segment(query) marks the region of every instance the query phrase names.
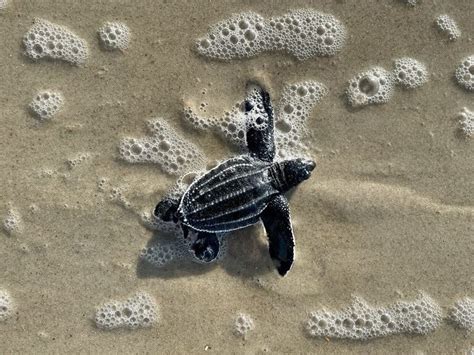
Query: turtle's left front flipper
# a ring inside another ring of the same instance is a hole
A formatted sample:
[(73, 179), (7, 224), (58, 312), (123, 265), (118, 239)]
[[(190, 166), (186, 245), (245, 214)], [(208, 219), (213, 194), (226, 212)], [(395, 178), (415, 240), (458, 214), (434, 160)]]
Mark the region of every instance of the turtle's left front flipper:
[(251, 82), (247, 86), (247, 96), (245, 100), (246, 131), (246, 143), (250, 154), (264, 161), (272, 162), (275, 155), (274, 132), (274, 114), (269, 93), (257, 83)]
[(287, 199), (283, 195), (279, 195), (269, 203), (265, 210), (262, 212), (261, 217), (269, 239), (269, 247), (270, 255), (277, 267), (278, 272), (281, 276), (285, 276), (292, 266), (294, 259), (294, 251), (295, 245), (291, 223), (289, 207)]

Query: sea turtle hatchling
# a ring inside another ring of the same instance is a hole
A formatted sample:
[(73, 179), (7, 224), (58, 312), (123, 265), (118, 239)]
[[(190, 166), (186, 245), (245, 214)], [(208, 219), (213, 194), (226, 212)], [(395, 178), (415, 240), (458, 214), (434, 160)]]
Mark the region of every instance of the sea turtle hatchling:
[(303, 181), (309, 178), (316, 164), (313, 160), (295, 159), (275, 162), (274, 123), (274, 113), (268, 92), (256, 83), (249, 83), (244, 107), (246, 119), (246, 140), (249, 154), (237, 156), (224, 161), (191, 183), (179, 199), (166, 198), (156, 205), (154, 216), (165, 221), (173, 221), (180, 224), (186, 239), (190, 230), (196, 232), (196, 238), (191, 247), (196, 258), (204, 262), (210, 262), (218, 256), (219, 246), (217, 235), (250, 226), (261, 220), (268, 235), (270, 256), (274, 261), (280, 275), (285, 276), (293, 264), (295, 246), (288, 202), (283, 194)]

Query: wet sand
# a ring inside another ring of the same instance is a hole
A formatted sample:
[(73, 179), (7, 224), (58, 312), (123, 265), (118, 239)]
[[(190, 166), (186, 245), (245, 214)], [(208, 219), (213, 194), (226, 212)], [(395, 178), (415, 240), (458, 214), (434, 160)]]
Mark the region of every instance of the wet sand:
[[(24, 230), (16, 236), (0, 233), (0, 288), (8, 290), (18, 306), (13, 317), (0, 325), (3, 340), (0, 346), (1, 353), (147, 353), (202, 353), (206, 351), (218, 353), (416, 353), (463, 354), (473, 346), (472, 336), (445, 323), (435, 332), (425, 336), (398, 335), (364, 342), (312, 339), (305, 335), (303, 323), (310, 311), (322, 306), (341, 307), (349, 302), (351, 294), (358, 294), (374, 304), (385, 304), (401, 298), (411, 299), (422, 289), (446, 308), (458, 299), (473, 294), (473, 143), (458, 136), (456, 114), (465, 106), (473, 110), (472, 95), (458, 86), (452, 76), (458, 63), (473, 52), (473, 1), (424, 1), (412, 9), (400, 1), (348, 1), (226, 2), (80, 1), (13, 1), (0, 15), (0, 124), (0, 216), (6, 215), (10, 204), (22, 214)], [(145, 120), (156, 116), (166, 118), (183, 136), (199, 145), (212, 161), (237, 153), (216, 135), (197, 132), (186, 126), (180, 116), (184, 99), (209, 102), (208, 111), (219, 113), (241, 99), (246, 81), (255, 78), (265, 82), (276, 101), (285, 83), (311, 79), (323, 82), (330, 92), (315, 108), (308, 123), (311, 134), (311, 153), (319, 165), (312, 178), (290, 195), (298, 260), (288, 276), (282, 279), (276, 273), (268, 255), (263, 228), (258, 226), (235, 233), (231, 240), (227, 257), (218, 265), (204, 266), (189, 262), (154, 271), (138, 262), (138, 252), (153, 238), (161, 238), (141, 225), (138, 213), (151, 209), (176, 179), (152, 165), (130, 165), (119, 159), (117, 147), (121, 137), (146, 135)], [(298, 7), (311, 7), (334, 15), (345, 24), (349, 34), (345, 48), (333, 58), (315, 58), (301, 63), (282, 53), (267, 53), (251, 59), (225, 62), (207, 60), (192, 51), (195, 38), (205, 33), (208, 26), (238, 11), (253, 10), (266, 17), (281, 14)], [(429, 83), (411, 92), (398, 89), (389, 103), (356, 110), (348, 108), (342, 95), (350, 77), (377, 64), (390, 70), (393, 59), (408, 55), (424, 62), (431, 74)], [(89, 43), (91, 55), (85, 67), (80, 68), (57, 62), (32, 62), (22, 54), (21, 39), (36, 16), (67, 26)], [(161, 320), (156, 327), (134, 331), (100, 331), (93, 325), (94, 307), (110, 299), (124, 299), (137, 291), (147, 291), (160, 305)], [(53, 121), (39, 124), (26, 109), (37, 90), (52, 88), (63, 92), (67, 106)], [(124, 53), (104, 52), (98, 45), (96, 29), (109, 20), (125, 21), (133, 33), (131, 47)], [(463, 33), (459, 40), (450, 44), (433, 28), (434, 17), (446, 12), (456, 20)], [(256, 328), (245, 340), (232, 335), (234, 318), (240, 310), (253, 316)], [(122, 188), (132, 208), (114, 203), (96, 186), (101, 177)], [(80, 153), (88, 153), (92, 156), (74, 169), (68, 169), (66, 160)]]

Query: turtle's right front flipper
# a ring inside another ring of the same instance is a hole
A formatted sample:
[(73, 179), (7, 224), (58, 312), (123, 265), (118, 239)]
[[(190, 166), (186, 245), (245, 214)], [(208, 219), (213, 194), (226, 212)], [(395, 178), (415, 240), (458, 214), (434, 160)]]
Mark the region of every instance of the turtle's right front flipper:
[(291, 223), (289, 207), (288, 206), (288, 202), (283, 195), (279, 195), (269, 203), (261, 215), (262, 220), (269, 239), (269, 249), (270, 255), (277, 267), (278, 272), (281, 276), (285, 276), (290, 269), (294, 261), (294, 251), (295, 245)]
[(274, 114), (269, 93), (258, 84), (251, 82), (247, 85), (247, 96), (245, 102), (246, 130), (246, 139), (247, 147), (250, 153), (263, 161), (272, 162), (275, 155), (274, 132)]

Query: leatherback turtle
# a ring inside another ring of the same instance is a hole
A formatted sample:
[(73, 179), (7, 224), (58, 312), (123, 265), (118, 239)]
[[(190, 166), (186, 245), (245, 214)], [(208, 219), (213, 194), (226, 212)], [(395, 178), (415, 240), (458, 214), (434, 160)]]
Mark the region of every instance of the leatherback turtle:
[(303, 181), (309, 178), (316, 164), (313, 160), (299, 159), (275, 161), (274, 124), (274, 114), (269, 93), (258, 84), (252, 82), (247, 85), (247, 95), (244, 107), (246, 119), (246, 142), (249, 153), (228, 159), (218, 165), (191, 183), (179, 199), (167, 198), (158, 203), (154, 211), (156, 218), (181, 224), (186, 239), (190, 230), (195, 231), (197, 236), (191, 248), (197, 258), (204, 262), (210, 262), (216, 258), (219, 248), (218, 234), (240, 229), (262, 221), (268, 235), (270, 256), (274, 261), (280, 275), (285, 276), (293, 264), (295, 246), (288, 202), (283, 194)]

